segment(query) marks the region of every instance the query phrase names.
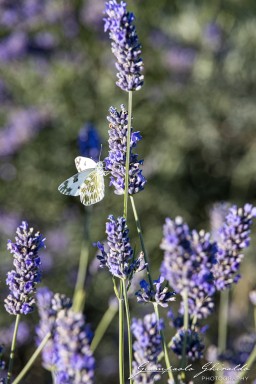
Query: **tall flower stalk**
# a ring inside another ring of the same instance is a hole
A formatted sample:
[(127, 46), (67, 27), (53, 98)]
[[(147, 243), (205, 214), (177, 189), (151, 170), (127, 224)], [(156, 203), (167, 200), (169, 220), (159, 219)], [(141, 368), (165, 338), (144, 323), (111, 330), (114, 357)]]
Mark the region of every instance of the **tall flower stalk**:
[[(106, 3), (105, 14), (106, 14), (105, 23), (105, 31), (109, 31), (109, 36), (112, 41), (112, 51), (116, 58), (116, 67), (118, 71), (117, 76), (118, 79), (117, 84), (121, 89), (128, 92), (128, 124), (126, 136), (126, 148), (123, 157), (125, 161), (124, 194), (124, 202), (123, 217), (127, 221), (128, 209), (128, 198), (130, 183), (130, 179), (133, 175), (130, 166), (131, 129), (132, 111), (132, 92), (141, 88), (144, 78), (142, 74), (143, 62), (140, 57), (141, 51), (141, 46), (139, 42), (135, 27), (133, 24), (135, 18), (133, 14), (126, 11), (126, 2), (119, 3), (115, 0), (111, 0)], [(132, 383), (131, 375), (132, 373), (132, 347), (131, 324), (129, 305), (127, 294), (127, 288), (124, 278), (121, 283), (120, 293), (122, 294), (119, 300), (123, 300), (124, 297), (126, 311), (128, 334), (130, 383)], [(119, 322), (121, 329), (118, 331), (122, 332), (122, 318)], [(122, 306), (119, 307), (122, 311)]]
[(124, 210), (123, 215), (127, 220), (127, 210), (128, 202), (129, 186), (129, 182), (130, 162), (130, 151), (131, 133), (131, 129), (132, 109), (132, 91), (129, 91), (128, 102), (128, 122), (127, 137), (126, 160), (126, 164), (125, 181), (125, 185), (124, 204)]
[(35, 301), (34, 295), (36, 291), (36, 286), (41, 280), (40, 266), (41, 262), (40, 258), (38, 254), (39, 250), (44, 247), (45, 238), (38, 232), (34, 234), (34, 229), (29, 227), (27, 222), (23, 221), (21, 225), (17, 228), (15, 242), (8, 240), (7, 248), (14, 257), (14, 262), (13, 262), (15, 269), (8, 272), (6, 282), (10, 290), (9, 294), (5, 300), (5, 309), (12, 315), (16, 315), (15, 327), (14, 328), (7, 378), (7, 384), (10, 382), (12, 376), (13, 362), (15, 356), (16, 342), (20, 318), (22, 314), (27, 315), (33, 311), (33, 305)]
[(229, 301), (229, 289), (233, 283), (237, 283), (240, 278), (239, 269), (244, 256), (244, 249), (248, 248), (250, 244), (250, 235), (252, 223), (252, 219), (256, 216), (256, 208), (249, 204), (245, 204), (243, 208), (239, 208), (235, 205), (228, 209), (226, 209), (226, 215), (217, 232), (217, 243), (218, 247), (217, 258), (218, 262), (214, 265), (213, 270), (214, 278), (216, 289), (220, 291), (219, 329), (218, 340), (218, 350), (220, 354), (226, 349)]
[(128, 303), (126, 289), (126, 283), (132, 279), (134, 273), (141, 268), (141, 259), (134, 260), (134, 253), (131, 247), (129, 237), (129, 231), (124, 217), (120, 217), (116, 218), (112, 215), (110, 215), (106, 224), (107, 243), (107, 247), (98, 241), (97, 246), (101, 254), (97, 256), (100, 261), (100, 267), (108, 268), (114, 280), (118, 278), (120, 282), (119, 292), (116, 293), (119, 301), (119, 367), (120, 381), (123, 382), (124, 375), (123, 364), (124, 359), (120, 358), (124, 356), (124, 305), (126, 302), (126, 309), (128, 328), (130, 323), (130, 314), (127, 309)]

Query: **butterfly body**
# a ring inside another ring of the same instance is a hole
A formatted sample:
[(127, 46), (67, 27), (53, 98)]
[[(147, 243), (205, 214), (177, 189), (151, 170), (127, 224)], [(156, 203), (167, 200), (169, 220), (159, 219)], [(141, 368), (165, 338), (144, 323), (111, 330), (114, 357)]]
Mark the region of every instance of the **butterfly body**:
[(58, 188), (59, 192), (66, 195), (76, 196), (80, 196), (81, 203), (87, 206), (92, 205), (100, 201), (104, 198), (104, 178), (105, 172), (103, 166), (103, 162), (99, 162), (97, 163), (92, 159), (80, 156), (75, 159), (75, 162), (78, 173), (63, 182)]

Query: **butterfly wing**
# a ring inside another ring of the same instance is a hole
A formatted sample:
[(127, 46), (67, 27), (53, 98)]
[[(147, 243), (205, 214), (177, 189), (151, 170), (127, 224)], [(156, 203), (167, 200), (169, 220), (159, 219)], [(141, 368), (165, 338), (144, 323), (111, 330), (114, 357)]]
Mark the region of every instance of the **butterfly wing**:
[(88, 169), (95, 168), (97, 164), (96, 163), (95, 161), (89, 158), (80, 156), (75, 158), (75, 164), (78, 171), (78, 172), (82, 172)]
[(76, 196), (80, 195), (80, 192), (82, 184), (87, 180), (91, 173), (92, 173), (96, 170), (93, 167), (82, 172), (80, 172), (74, 175), (63, 182), (58, 188), (59, 192), (63, 193), (61, 194)]
[(102, 172), (99, 172), (97, 168), (93, 170), (83, 183), (81, 186), (80, 191), (80, 197), (81, 203), (85, 205), (86, 206), (92, 205), (100, 201), (104, 198), (104, 176)]

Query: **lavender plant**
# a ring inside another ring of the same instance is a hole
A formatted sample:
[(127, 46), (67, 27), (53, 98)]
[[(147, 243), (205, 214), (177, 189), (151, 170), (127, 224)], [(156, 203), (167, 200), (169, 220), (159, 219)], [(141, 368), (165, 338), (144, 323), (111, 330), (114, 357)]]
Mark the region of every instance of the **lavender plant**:
[(34, 234), (34, 229), (29, 227), (27, 222), (23, 221), (21, 225), (17, 228), (15, 242), (8, 241), (7, 248), (14, 257), (14, 262), (13, 262), (15, 269), (8, 272), (6, 282), (10, 292), (5, 301), (5, 307), (6, 311), (13, 315), (16, 315), (16, 320), (14, 329), (11, 349), (7, 379), (7, 384), (9, 383), (12, 375), (13, 363), (15, 352), (17, 335), (21, 314), (27, 315), (33, 311), (33, 305), (35, 301), (34, 295), (36, 291), (36, 285), (41, 281), (40, 267), (41, 261), (38, 252), (44, 245), (45, 238), (38, 232)]
[(139, 42), (135, 27), (133, 24), (135, 18), (133, 13), (127, 12), (126, 3), (122, 1), (119, 3), (115, 0), (106, 1), (105, 15), (106, 14), (104, 31), (109, 32), (109, 36), (112, 41), (112, 51), (116, 58), (116, 67), (118, 71), (117, 76), (118, 79), (117, 84), (123, 91), (135, 91), (140, 89), (143, 85), (144, 77), (142, 74), (143, 66), (143, 62), (140, 56), (141, 54), (141, 46)]
[[(159, 372), (165, 371), (160, 362), (164, 355), (169, 384), (181, 384), (187, 382), (185, 373), (176, 376), (172, 372), (169, 354), (175, 355), (181, 360), (180, 371), (184, 370), (188, 358), (192, 361), (203, 359), (204, 345), (200, 323), (213, 312), (215, 293), (226, 290), (239, 281), (238, 271), (243, 258), (243, 251), (250, 245), (250, 233), (253, 219), (256, 215), (256, 208), (247, 203), (243, 208), (233, 206), (226, 213), (226, 207), (221, 212), (219, 224), (211, 233), (203, 231), (191, 230), (181, 217), (167, 218), (163, 230), (163, 237), (160, 247), (164, 252), (159, 278), (153, 281), (149, 256), (145, 244), (134, 196), (145, 188), (146, 180), (142, 173), (143, 160), (132, 151), (143, 137), (132, 129), (132, 103), (133, 93), (141, 88), (144, 80), (141, 47), (134, 24), (135, 16), (126, 10), (126, 2), (111, 0), (106, 3), (104, 23), (112, 43), (112, 51), (116, 58), (117, 86), (123, 91), (128, 92), (128, 111), (122, 103), (120, 112), (114, 107), (109, 108), (109, 152), (102, 165), (91, 172), (85, 162), (85, 169), (78, 163), (78, 174), (69, 180), (72, 189), (77, 182), (90, 181), (81, 188), (85, 193), (87, 188), (96, 195), (103, 191), (98, 187), (106, 173), (110, 173), (110, 185), (114, 186), (115, 194), (124, 196), (123, 213), (116, 217), (109, 215), (106, 225), (107, 243), (97, 242), (99, 266), (109, 270), (119, 305), (119, 384), (125, 384), (125, 335), (124, 317), (126, 313), (130, 383), (153, 383), (161, 379)], [(43, 367), (52, 372), (54, 383), (93, 384), (95, 380), (95, 359), (93, 354), (116, 311), (116, 303), (111, 302), (106, 313), (96, 329), (94, 341), (84, 315), (85, 285), (89, 248), (82, 246), (79, 269), (73, 303), (63, 294), (55, 294), (47, 288), (37, 291), (37, 303), (40, 320), (36, 329), (37, 349), (12, 384), (19, 384), (41, 353)], [(16, 243), (8, 242), (8, 248), (14, 255), (15, 270), (8, 273), (7, 282), (10, 292), (5, 302), (7, 312), (17, 316), (13, 337), (8, 374), (1, 382), (9, 384), (11, 380), (13, 361), (20, 315), (32, 313), (37, 283), (41, 280), (39, 251), (44, 245), (44, 239), (39, 233), (35, 234), (24, 221), (17, 231)], [(240, 346), (232, 356), (228, 349), (217, 357), (229, 362), (252, 365), (256, 357), (255, 332), (248, 339), (239, 341)], [(145, 268), (147, 273), (146, 279), (141, 280), (135, 295), (137, 302), (153, 306), (154, 312), (146, 315), (143, 319), (135, 318), (131, 321), (128, 291), (136, 279), (136, 274)], [(97, 160), (100, 148), (99, 139), (92, 126), (82, 128), (79, 134), (79, 147), (83, 155)], [(171, 325), (176, 332), (167, 345), (165, 333), (164, 320), (160, 318), (159, 307), (166, 308), (175, 300), (175, 294), (180, 302), (177, 315), (170, 309)], [(128, 213), (130, 199), (141, 247), (138, 259), (130, 239)], [(22, 57), (27, 47), (27, 37), (21, 34), (18, 49), (13, 53), (9, 36), (4, 42), (9, 49), (4, 61)], [(255, 294), (251, 293), (251, 302), (255, 305)], [(8, 18), (5, 13), (4, 21), (8, 27)], [(217, 43), (215, 39), (213, 50), (217, 50)], [(175, 292), (170, 291), (167, 282)], [(84, 234), (89, 238), (88, 231)]]
[[(132, 324), (132, 332), (134, 336), (135, 340), (133, 346), (134, 351), (133, 372), (133, 378), (135, 384), (140, 383), (146, 384), (150, 384), (160, 380), (161, 377), (158, 371), (161, 371), (161, 366), (158, 362), (158, 356), (161, 351), (161, 337), (159, 333), (159, 327), (163, 327), (163, 321), (158, 322), (157, 318), (155, 314), (148, 314), (142, 319), (133, 319)], [(146, 368), (147, 372), (138, 372), (138, 367), (142, 367)]]
[(70, 308), (72, 304), (71, 300), (64, 295), (55, 294), (46, 287), (40, 289), (37, 294), (37, 302), (38, 310), (40, 318), (39, 324), (36, 329), (37, 339), (37, 345), (40, 345), (41, 343), (48, 334), (52, 335), (42, 352), (42, 363), (45, 369), (51, 370), (55, 370), (55, 364), (57, 364), (57, 355), (56, 346), (53, 339), (56, 331), (56, 319), (58, 315), (58, 312), (66, 308)]
[(95, 365), (94, 358), (90, 349), (90, 345), (92, 337), (92, 334), (88, 326), (86, 325), (84, 317), (81, 313), (76, 313), (69, 309), (67, 310), (63, 309), (60, 310), (56, 319), (56, 330), (54, 336), (54, 343), (55, 345), (57, 358), (56, 363), (56, 378), (57, 384), (67, 383), (68, 384), (71, 382), (76, 383), (84, 383), (92, 384), (94, 381), (94, 367)]
[(161, 268), (162, 274), (177, 293), (181, 294), (183, 301), (179, 313), (187, 317), (185, 327), (188, 328), (189, 316), (196, 323), (197, 320), (207, 317), (213, 311), (213, 302), (211, 298), (215, 292), (214, 279), (212, 270), (217, 261), (217, 246), (215, 242), (211, 241), (210, 234), (203, 231), (190, 230), (187, 224), (184, 223), (182, 218), (178, 217), (175, 220), (167, 219), (164, 228), (164, 236), (160, 247), (164, 250), (164, 259)]
[(250, 246), (250, 235), (252, 223), (252, 219), (256, 217), (256, 208), (249, 204), (245, 204), (244, 208), (238, 208), (236, 205), (230, 208), (223, 224), (219, 230), (220, 239), (218, 243), (218, 253), (217, 257), (218, 263), (214, 266), (213, 270), (215, 285), (218, 290), (222, 290), (227, 288), (233, 283), (237, 283), (240, 277), (238, 273), (239, 268), (244, 256), (242, 251)]

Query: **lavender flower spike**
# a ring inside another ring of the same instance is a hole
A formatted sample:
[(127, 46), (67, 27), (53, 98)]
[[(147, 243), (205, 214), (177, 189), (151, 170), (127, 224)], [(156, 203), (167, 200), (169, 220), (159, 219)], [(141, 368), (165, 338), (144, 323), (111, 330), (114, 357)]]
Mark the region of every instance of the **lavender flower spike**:
[(172, 339), (171, 344), (171, 348), (176, 355), (180, 358), (182, 357), (183, 353), (183, 349), (185, 337), (186, 337), (186, 354), (187, 358), (193, 361), (200, 359), (204, 356), (203, 355), (204, 346), (201, 339), (200, 335), (197, 331), (189, 329), (188, 330), (180, 329)]
[[(158, 356), (162, 349), (161, 344), (161, 337), (159, 333), (159, 326), (162, 330), (163, 326), (163, 321), (158, 322), (155, 314), (148, 314), (142, 319), (133, 319), (131, 327), (133, 335), (135, 339), (133, 346), (134, 354), (133, 369), (132, 376), (135, 384), (152, 384), (156, 381), (160, 380), (161, 376), (156, 371), (161, 369), (161, 365), (158, 362)], [(140, 366), (144, 365), (145, 371), (141, 372)], [(145, 363), (148, 365), (145, 368)]]
[(239, 279), (240, 275), (236, 273), (238, 272), (241, 262), (244, 256), (243, 253), (243, 249), (248, 248), (250, 241), (250, 228), (252, 225), (252, 219), (256, 217), (256, 207), (254, 207), (250, 204), (245, 204), (243, 208), (238, 208), (236, 205), (230, 208), (225, 220), (219, 231), (220, 240), (218, 242), (218, 250), (217, 257), (218, 263), (215, 264), (213, 268), (213, 273), (216, 287), (219, 291), (229, 287), (232, 283), (236, 283)]
[(27, 314), (33, 311), (33, 305), (35, 301), (33, 296), (36, 290), (36, 286), (41, 280), (41, 275), (39, 269), (41, 262), (38, 252), (44, 245), (45, 238), (38, 232), (33, 235), (33, 228), (29, 228), (28, 223), (23, 221), (21, 225), (17, 228), (15, 242), (14, 244), (9, 240), (6, 248), (14, 255), (14, 262), (13, 262), (15, 269), (7, 273), (7, 277), (6, 282), (9, 288), (10, 292), (8, 296), (5, 300), (5, 307), (8, 313), (15, 315), (22, 314)]
[(105, 26), (105, 32), (109, 31), (109, 36), (112, 41), (112, 51), (117, 60), (116, 67), (118, 71), (117, 76), (118, 80), (116, 84), (123, 90), (128, 91), (133, 91), (138, 90), (142, 87), (144, 78), (142, 74), (143, 66), (143, 62), (140, 57), (141, 53), (141, 46), (139, 42), (135, 27), (133, 24), (135, 18), (133, 13), (127, 12), (126, 7), (126, 3), (122, 1), (119, 3), (115, 0), (111, 0), (106, 3), (105, 13), (107, 17), (104, 18)]
[(37, 303), (40, 319), (39, 325), (36, 329), (37, 339), (37, 345), (39, 345), (46, 335), (50, 332), (52, 336), (48, 341), (42, 352), (42, 359), (44, 368), (50, 370), (54, 369), (57, 359), (56, 348), (53, 339), (54, 334), (56, 326), (56, 319), (59, 311), (70, 308), (72, 304), (71, 300), (64, 295), (57, 293), (55, 294), (46, 287), (45, 287), (38, 290), (37, 295)]
[[(112, 107), (109, 110), (109, 115), (107, 118), (109, 122), (109, 155), (105, 160), (106, 170), (111, 173), (111, 178), (110, 185), (114, 186), (116, 194), (120, 195), (124, 194), (125, 190), (126, 157), (127, 147), (128, 114), (123, 104), (121, 106), (121, 110), (119, 113), (116, 108)], [(130, 154), (129, 175), (129, 187), (128, 191), (131, 196), (143, 190), (146, 183), (146, 180), (142, 173), (140, 167), (143, 163), (143, 160), (138, 160), (138, 155), (132, 152), (141, 138), (140, 132), (134, 132), (132, 127), (131, 132)]]
[[(189, 316), (199, 319), (207, 317), (211, 312), (213, 307), (212, 296), (215, 292), (215, 288), (212, 269), (216, 262), (217, 247), (215, 242), (212, 242), (209, 234), (202, 231), (191, 230), (181, 217), (178, 217), (173, 220), (167, 218), (164, 227), (161, 247), (164, 251), (164, 259), (161, 266), (161, 273), (176, 293), (182, 294), (186, 288), (188, 295)], [(184, 314), (184, 308), (182, 306), (179, 313)]]
[(167, 286), (164, 287), (162, 286), (164, 282), (164, 277), (160, 276), (159, 279), (154, 281), (153, 284), (155, 286), (155, 290), (151, 288), (149, 283), (145, 280), (140, 281), (140, 285), (141, 289), (135, 293), (138, 302), (155, 302), (159, 305), (163, 307), (167, 307), (169, 302), (171, 301), (175, 301), (174, 292), (170, 292)]
[(66, 310), (62, 309), (58, 314), (56, 322), (56, 329), (54, 339), (57, 354), (56, 371), (56, 384), (93, 384), (94, 380), (94, 371), (95, 361), (90, 348), (90, 344), (92, 339), (92, 334), (88, 326), (86, 325), (84, 316), (80, 313), (75, 313), (70, 309)]
[(113, 215), (110, 215), (106, 224), (107, 242), (110, 249), (106, 252), (102, 243), (98, 242), (97, 245), (98, 248), (101, 252), (103, 254), (96, 257), (100, 260), (100, 267), (107, 267), (112, 275), (122, 279), (128, 278), (132, 274), (132, 270), (134, 265), (133, 260), (133, 251), (130, 244), (129, 237), (129, 231), (126, 222), (125, 218), (121, 217), (115, 219)]

